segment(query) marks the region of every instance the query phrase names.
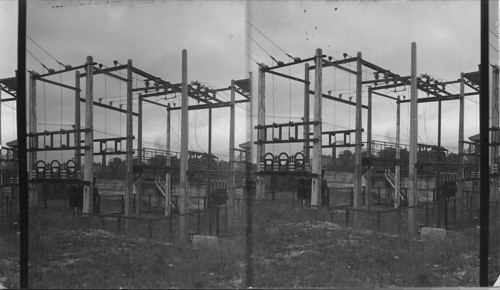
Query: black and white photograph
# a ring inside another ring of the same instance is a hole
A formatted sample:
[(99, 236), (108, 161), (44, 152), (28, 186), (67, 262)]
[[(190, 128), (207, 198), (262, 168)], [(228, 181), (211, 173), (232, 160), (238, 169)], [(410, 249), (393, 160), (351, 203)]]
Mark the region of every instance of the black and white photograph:
[(461, 1), (380, 1), (164, 0), (0, 0), (0, 193), (0, 289), (23, 288), (45, 289), (204, 288), (377, 288), (500, 287), (500, 202), (499, 1), (489, 0)]

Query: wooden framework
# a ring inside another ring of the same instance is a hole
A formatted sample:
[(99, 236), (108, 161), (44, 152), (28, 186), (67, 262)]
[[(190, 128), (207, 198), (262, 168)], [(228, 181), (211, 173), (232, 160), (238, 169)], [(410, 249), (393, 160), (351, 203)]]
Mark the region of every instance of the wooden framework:
[[(269, 67), (263, 64), (259, 64), (258, 101), (258, 125), (254, 127), (257, 131), (257, 162), (263, 164), (265, 157), (265, 144), (303, 142), (303, 151), (308, 160), (312, 155), (312, 164), (310, 173), (316, 175), (313, 179), (311, 203), (315, 205), (320, 205), (321, 173), (321, 148), (331, 148), (334, 152), (336, 145), (331, 138), (336, 134), (344, 134), (344, 144), (349, 134), (355, 133), (355, 142), (341, 145), (355, 147), (354, 208), (361, 208), (361, 175), (366, 174), (368, 179), (367, 190), (371, 191), (371, 168), (376, 165), (395, 166), (396, 172), (396, 197), (400, 194), (400, 179), (402, 161), (400, 161), (400, 104), (411, 103), (410, 118), (411, 141), (409, 146), (410, 160), (408, 166), (410, 173), (409, 207), (416, 204), (416, 185), (417, 169), (423, 166), (449, 166), (450, 162), (417, 160), (418, 143), (417, 145), (418, 103), (438, 102), (438, 143), (437, 148), (441, 148), (441, 103), (445, 101), (460, 100), (459, 145), (459, 155), (463, 153), (464, 109), (464, 97), (479, 95), (479, 72), (462, 73), (459, 79), (448, 81), (437, 80), (425, 74), (417, 74), (416, 60), (417, 54), (415, 42), (411, 44), (411, 75), (403, 76), (369, 62), (359, 53), (354, 57), (346, 57), (341, 60), (335, 60), (322, 54), (318, 48), (314, 57), (298, 60)], [(299, 123), (265, 124), (265, 73), (304, 84), (304, 115), (303, 122)], [(380, 162), (372, 157), (372, 96), (384, 97), (397, 103), (396, 140), (396, 160)], [(356, 117), (355, 128), (342, 131), (321, 131), (321, 98), (356, 106)], [(356, 96), (355, 103), (336, 96), (322, 93), (322, 70), (328, 67), (332, 67), (356, 76)], [(305, 64), (305, 73), (304, 78), (289, 75), (279, 72), (283, 67)], [(364, 130), (361, 109), (368, 109), (366, 134), (368, 157), (361, 158), (363, 144), (361, 135)], [(262, 176), (275, 173), (263, 171), (261, 166), (257, 178), (257, 198), (264, 198), (265, 187)], [(410, 87), (411, 99), (402, 99), (384, 91), (395, 89), (397, 93), (399, 87)], [(409, 233), (417, 233), (413, 211), (409, 216)], [(309, 95), (315, 98), (314, 113), (313, 120), (309, 119)], [(368, 104), (362, 104), (361, 99), (363, 86), (367, 86)], [(460, 85), (460, 92), (456, 93), (449, 88), (456, 84)], [(314, 84), (309, 80), (309, 73), (314, 69)], [(362, 78), (362, 71), (371, 71), (366, 80)], [(356, 70), (346, 67), (349, 63), (356, 63)], [(298, 124), (302, 127), (303, 138), (299, 138)], [(371, 207), (367, 193), (365, 203), (366, 208)], [(463, 157), (455, 165), (463, 166)], [(272, 130), (272, 138), (268, 138), (268, 130)], [(311, 124), (314, 129), (312, 133), (308, 130)], [(292, 133), (286, 134), (286, 127)], [(442, 174), (437, 171), (438, 180)], [(308, 153), (312, 147), (313, 155)], [(424, 94), (418, 95), (418, 90)], [(466, 85), (470, 91), (465, 90)], [(314, 85), (314, 89), (309, 88)]]
[[(208, 88), (195, 81), (187, 83), (187, 52), (183, 50), (183, 66), (182, 81), (178, 83), (170, 83), (133, 66), (132, 61), (128, 60), (127, 64), (119, 64), (115, 61), (115, 67), (106, 67), (93, 61), (92, 57), (88, 57), (85, 64), (72, 67), (67, 65), (64, 69), (43, 74), (31, 72), (30, 77), (30, 127), (28, 136), (30, 144), (29, 170), (36, 173), (37, 152), (68, 150), (74, 151), (74, 161), (78, 169), (82, 167), (81, 156), (84, 157), (83, 167), (84, 199), (83, 211), (89, 214), (92, 210), (92, 185), (93, 176), (92, 163), (95, 155), (102, 156), (104, 164), (107, 156), (121, 154), (126, 156), (127, 169), (126, 186), (125, 213), (128, 217), (133, 214), (133, 192), (134, 182), (138, 184), (137, 189), (138, 199), (142, 198), (142, 174), (153, 172), (166, 175), (166, 187), (170, 188), (170, 174), (179, 172), (179, 168), (171, 168), (168, 162), (163, 171), (157, 168), (153, 170), (142, 165), (133, 166), (132, 162), (134, 154), (142, 161), (142, 105), (144, 101), (167, 109), (167, 115), (169, 120), (172, 111), (184, 109), (182, 113), (183, 124), (187, 124), (187, 111), (191, 110), (210, 109), (229, 107), (232, 111), (231, 119), (232, 145), (230, 143), (230, 155), (234, 153), (234, 109), (236, 104), (250, 102), (250, 79), (233, 80), (230, 86), (218, 89)], [(73, 130), (61, 130), (37, 132), (36, 123), (36, 85), (37, 81), (60, 87), (75, 92), (75, 125)], [(126, 115), (126, 136), (96, 139), (93, 138), (93, 110), (94, 106), (118, 112)], [(93, 77), (103, 75), (125, 82), (127, 87), (125, 108), (115, 106), (94, 100)], [(181, 182), (181, 188), (187, 188), (187, 174), (201, 173), (194, 168), (188, 171), (187, 159), (183, 157), (189, 153), (185, 150), (181, 150)], [(163, 96), (169, 96), (177, 93), (181, 94), (184, 106), (175, 107), (151, 99), (152, 97)], [(52, 80), (52, 76), (75, 71), (75, 82), (73, 86)], [(14, 97), (16, 82), (15, 78), (0, 80), (1, 89)], [(133, 135), (133, 116), (138, 117), (137, 140), (138, 148), (134, 150), (131, 142), (137, 137)], [(37, 194), (37, 187), (34, 185), (30, 186), (32, 206), (36, 206)], [(81, 127), (80, 106), (81, 101), (85, 103), (85, 126)], [(134, 78), (144, 78), (144, 86), (135, 88), (131, 85)], [(167, 160), (171, 159), (170, 146), (170, 131), (167, 127)], [(132, 110), (132, 99), (134, 95), (138, 96), (139, 106), (137, 111)], [(34, 184), (36, 180), (54, 176), (34, 174), (30, 184)], [(232, 98), (229, 102), (219, 96), (226, 91), (231, 91)], [(187, 98), (195, 99), (200, 104), (187, 106)], [(85, 78), (84, 91), (80, 83), (81, 78)], [(141, 210), (139, 206), (136, 211), (137, 216), (141, 216)], [(186, 200), (187, 194), (181, 199), (181, 203)], [(211, 140), (211, 113), (210, 116), (210, 135)], [(186, 126), (182, 125), (183, 130), (188, 130)], [(183, 140), (182, 144), (187, 144), (187, 140)], [(170, 214), (166, 207), (165, 214)], [(82, 140), (81, 134), (86, 135)], [(81, 95), (83, 90), (86, 96)]]

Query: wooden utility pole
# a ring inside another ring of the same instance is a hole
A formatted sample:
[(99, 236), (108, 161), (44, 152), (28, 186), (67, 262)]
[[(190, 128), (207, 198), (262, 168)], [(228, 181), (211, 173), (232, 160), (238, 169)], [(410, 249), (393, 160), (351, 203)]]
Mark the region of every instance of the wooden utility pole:
[[(489, 133), (490, 119), (490, 90), (489, 57), (491, 42), (490, 44), (489, 9), (490, 1), (481, 1), (480, 4), (480, 51), (481, 53), (479, 70), (480, 78), (479, 115), (480, 147), (480, 184), (480, 209), (479, 222), (480, 226), (479, 261), (479, 287), (488, 287), (489, 265), (489, 240), (490, 222), (489, 224), (490, 198), (489, 153), (490, 147)], [(493, 3), (497, 1), (491, 1)]]
[[(211, 160), (212, 152), (211, 148), (212, 142), (212, 108), (208, 108), (208, 147), (207, 170), (212, 170), (211, 165)], [(213, 204), (213, 203), (211, 183), (211, 175), (207, 173), (206, 184), (206, 195), (208, 203), (208, 208), (212, 208), (217, 206)], [(211, 209), (211, 211), (209, 211), (209, 234), (212, 234), (212, 226), (213, 222), (216, 217), (214, 217), (214, 213)]]
[(354, 208), (362, 208), (362, 171), (361, 164), (362, 142), (362, 102), (362, 60), (362, 56), (361, 52), (357, 52), (357, 56), (356, 91), (356, 114), (355, 123), (356, 129), (355, 138), (355, 152), (354, 159), (355, 157), (354, 180)]
[(314, 99), (314, 121), (316, 122), (313, 126), (313, 151), (312, 174), (314, 174), (312, 178), (311, 201), (311, 205), (321, 205), (322, 175), (322, 124), (322, 50), (318, 48), (315, 55), (315, 76)]
[[(464, 89), (465, 85), (464, 80), (464, 75), (465, 74), (461, 73), (460, 78), (460, 89), (459, 112), (459, 127), (458, 144), (458, 148), (459, 162), (461, 165), (458, 175), (457, 180), (457, 197), (461, 206), (459, 207), (462, 209), (464, 204), (463, 195), (463, 188), (465, 184), (464, 177), (464, 142), (463, 144), (464, 138)], [(462, 218), (462, 215), (458, 215), (458, 217)]]
[[(75, 71), (75, 89), (76, 87), (75, 94), (75, 130), (80, 130), (81, 126), (80, 107), (80, 96), (81, 92), (80, 87), (80, 73), (77, 69), (77, 71)], [(81, 150), (79, 149), (75, 149), (74, 156), (74, 158), (77, 170), (81, 170)], [(77, 131), (74, 135), (74, 146), (78, 148), (79, 147), (81, 146), (81, 133)]]
[[(36, 80), (31, 72), (29, 78), (29, 112), (30, 112), (28, 116), (29, 120), (29, 133), (32, 134), (37, 132), (36, 121), (37, 123), (36, 104)], [(29, 206), (35, 208), (38, 206), (38, 186), (34, 183), (30, 183), (28, 189), (29, 187)], [(34, 168), (34, 165), (36, 161), (37, 155), (35, 149), (29, 153), (28, 158), (28, 179), (31, 179), (30, 176), (31, 173)], [(36, 143), (37, 137), (29, 137), (29, 148), (32, 149), (36, 148)]]
[[(127, 63), (127, 97), (126, 104), (127, 108), (126, 119), (126, 166), (127, 170), (126, 177), (126, 187), (125, 210), (125, 216), (132, 216), (134, 211), (133, 194), (133, 178), (132, 174), (133, 156), (133, 146), (132, 109), (132, 99), (133, 95), (132, 88), (132, 66), (132, 60), (129, 59)], [(140, 204), (140, 200), (136, 200), (136, 205)]]
[(236, 194), (235, 185), (235, 162), (234, 158), (235, 152), (234, 148), (235, 146), (235, 88), (234, 79), (231, 82), (231, 96), (230, 119), (229, 146), (229, 163), (231, 174), (229, 178), (228, 187), (228, 212), (229, 228), (232, 229), (235, 227), (235, 192)]
[[(401, 173), (400, 166), (396, 164), (395, 169), (395, 180), (394, 207), (397, 208), (400, 206), (401, 177)], [(399, 160), (400, 158), (400, 107), (401, 107), (399, 94), (397, 97), (397, 104), (396, 125), (396, 159)]]
[[(142, 126), (143, 119), (142, 96), (143, 95), (139, 94), (138, 99), (138, 128), (137, 133), (138, 131), (137, 155), (139, 162), (139, 164), (142, 164), (142, 132), (143, 124)], [(144, 177), (140, 176), (139, 177), (136, 181), (137, 195), (137, 201), (136, 205), (137, 207), (136, 211), (136, 215), (141, 218), (142, 212), (142, 208), (141, 203), (143, 195), (143, 178)]]
[[(179, 200), (179, 204), (180, 214), (186, 214), (188, 210), (188, 181), (187, 177), (188, 163), (188, 101), (188, 91), (187, 84), (188, 80), (187, 65), (187, 49), (182, 49), (182, 86), (181, 109), (181, 148), (180, 165)], [(184, 215), (180, 220), (180, 238), (181, 242), (187, 242), (189, 238), (188, 235), (188, 222), (187, 215)]]
[(93, 213), (93, 60), (92, 56), (88, 56), (86, 63), (86, 92), (85, 115), (85, 127), (87, 131), (85, 133), (85, 142), (84, 165), (84, 178), (83, 207), (83, 213)]
[[(166, 165), (168, 169), (171, 165), (171, 153), (170, 155), (171, 147), (171, 117), (170, 102), (167, 106), (166, 127), (166, 154), (167, 163)], [(171, 215), (170, 214), (170, 207), (171, 199), (170, 201), (171, 193), (171, 177), (170, 173), (166, 173), (165, 180), (165, 203), (164, 208), (165, 216)]]
[[(2, 145), (2, 137), (1, 139), (2, 132), (2, 128), (1, 115), (2, 117), (1, 110), (2, 109), (1, 100), (2, 91), (0, 88), (0, 165), (2, 162), (2, 149), (1, 151)], [(0, 186), (0, 214), (3, 218), (4, 214), (4, 206), (3, 206), (5, 201), (4, 196), (4, 191), (3, 186)], [(3, 182), (3, 170), (0, 170), (0, 182), (4, 183)]]
[[(437, 147), (438, 147), (436, 159), (437, 162), (442, 162), (441, 157), (441, 132), (442, 110), (442, 103), (439, 99), (438, 104), (438, 128), (437, 132), (438, 136), (437, 141)], [(436, 201), (441, 195), (441, 166), (437, 165), (439, 166), (436, 166), (436, 186), (435, 190), (436, 194), (435, 199)], [(444, 212), (444, 218), (445, 228), (447, 225), (447, 213), (444, 209), (439, 206), (438, 207), (438, 227), (440, 224), (440, 220), (441, 212)], [(418, 191), (415, 191), (415, 195), (416, 193)]]
[[(207, 170), (212, 170), (211, 165), (212, 147), (211, 149), (212, 143), (212, 108), (208, 108), (208, 149)], [(208, 203), (208, 207), (210, 208), (214, 205), (210, 203), (212, 199), (211, 197), (212, 193), (211, 188), (211, 176), (209, 173), (207, 176), (206, 193), (206, 195)], [(212, 219), (212, 212), (210, 212), (210, 222)], [(211, 222), (209, 228), (211, 229)]]
[[(309, 64), (305, 62), (305, 73), (304, 78), (305, 82), (304, 87), (304, 122), (310, 122), (310, 92), (309, 94), (310, 87), (309, 68)], [(304, 127), (303, 139), (305, 140), (303, 144), (303, 149), (305, 160), (303, 162), (310, 163), (310, 151), (309, 146), (310, 146), (309, 142), (310, 126), (308, 123)]]
[[(258, 90), (258, 98), (257, 102), (258, 118), (258, 126), (262, 126), (265, 125), (265, 71), (262, 66), (259, 67)], [(255, 178), (257, 179), (256, 186), (256, 199), (265, 199), (265, 177), (260, 175)], [(265, 153), (265, 144), (257, 144), (257, 165), (264, 161), (262, 160)], [(266, 140), (265, 130), (258, 129), (257, 139), (258, 141), (262, 140)]]
[[(498, 65), (494, 65), (492, 69), (492, 82), (491, 89), (492, 87), (491, 106), (491, 121), (492, 123), (490, 127), (492, 128), (491, 137), (491, 143), (493, 144), (490, 148), (490, 163), (491, 167), (498, 165), (499, 149), (498, 144), (500, 140), (499, 135), (499, 131), (497, 130), (500, 126), (499, 121), (499, 86), (498, 88), (499, 80), (499, 69)], [(498, 201), (499, 199), (499, 180), (498, 176), (493, 176), (491, 179), (491, 184), (490, 188), (491, 194), (491, 200)], [(497, 169), (498, 172), (498, 166)]]
[[(368, 89), (368, 104), (367, 127), (367, 149), (368, 157), (372, 157), (372, 91), (370, 86)], [(366, 209), (371, 210), (371, 202), (372, 180), (372, 168), (369, 168), (366, 172), (366, 180), (365, 201)]]
[[(416, 153), (417, 149), (418, 125), (418, 109), (417, 96), (418, 98), (417, 89), (417, 50), (416, 43), (412, 41), (411, 48), (411, 89), (410, 112), (410, 141), (409, 164), (409, 188), (407, 197), (408, 201), (408, 206), (415, 206), (417, 187), (417, 173), (416, 169), (417, 155)], [(408, 231), (411, 237), (416, 234), (416, 221), (415, 208), (408, 209)]]

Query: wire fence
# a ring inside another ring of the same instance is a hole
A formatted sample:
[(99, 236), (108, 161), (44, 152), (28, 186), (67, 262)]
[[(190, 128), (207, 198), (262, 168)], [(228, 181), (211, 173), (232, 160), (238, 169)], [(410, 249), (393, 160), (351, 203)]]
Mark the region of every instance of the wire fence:
[[(243, 228), (245, 224), (247, 215), (247, 199), (235, 199), (232, 206), (222, 205), (212, 207), (207, 209), (193, 210), (187, 213), (167, 216), (154, 214), (146, 214), (142, 217), (132, 216), (127, 217), (123, 215), (123, 196), (115, 196), (112, 205), (107, 209), (95, 214), (86, 214), (77, 209), (69, 207), (67, 199), (40, 199), (38, 208), (32, 208), (30, 212), (30, 221), (37, 222), (49, 219), (52, 223), (65, 222), (70, 223), (72, 227), (88, 227), (131, 236), (166, 242), (176, 242), (180, 236), (180, 227), (181, 219), (187, 219), (189, 236), (198, 235), (206, 235), (219, 236), (230, 235)], [(252, 212), (256, 221), (261, 220), (268, 215), (275, 218), (306, 219), (312, 221), (327, 221), (340, 225), (389, 234), (404, 235), (408, 232), (408, 216), (410, 211), (414, 211), (417, 227), (433, 227), (454, 230), (478, 225), (479, 207), (479, 201), (477, 195), (465, 191), (463, 198), (451, 198), (435, 202), (423, 202), (414, 206), (371, 210), (361, 209), (355, 209), (349, 204), (333, 206), (315, 206), (303, 203), (299, 200), (281, 200), (277, 199), (253, 200)], [(19, 211), (17, 198), (3, 197), (2, 204), (2, 225), (9, 225), (14, 229), (18, 228)], [(495, 201), (490, 203), (491, 220), (498, 219), (499, 203)]]

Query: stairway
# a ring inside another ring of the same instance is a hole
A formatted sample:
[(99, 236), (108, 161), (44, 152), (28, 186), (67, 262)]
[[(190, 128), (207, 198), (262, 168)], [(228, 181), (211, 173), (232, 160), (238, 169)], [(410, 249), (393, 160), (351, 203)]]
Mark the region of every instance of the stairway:
[[(392, 187), (393, 188), (395, 189), (396, 187), (395, 177), (395, 173), (393, 172), (389, 169), (385, 169), (385, 170), (384, 174), (386, 179)], [(407, 201), (406, 195), (404, 195), (402, 190), (401, 181), (400, 182), (400, 206), (407, 206), (408, 202)]]
[[(167, 194), (166, 191), (166, 181), (162, 178), (158, 176), (155, 176), (155, 184), (156, 186), (163, 195), (165, 198)], [(175, 208), (175, 204), (173, 202), (172, 198), (169, 199), (170, 203), (170, 208), (173, 209)]]

